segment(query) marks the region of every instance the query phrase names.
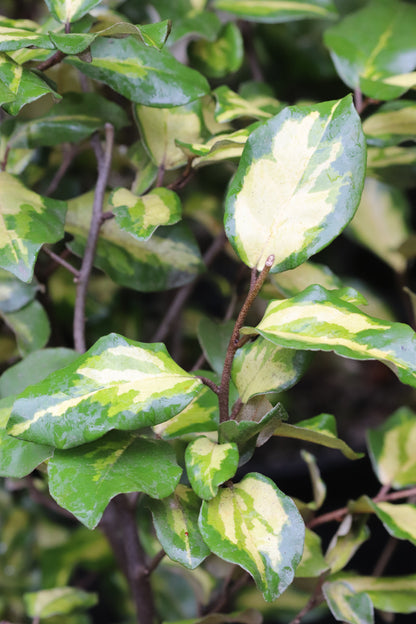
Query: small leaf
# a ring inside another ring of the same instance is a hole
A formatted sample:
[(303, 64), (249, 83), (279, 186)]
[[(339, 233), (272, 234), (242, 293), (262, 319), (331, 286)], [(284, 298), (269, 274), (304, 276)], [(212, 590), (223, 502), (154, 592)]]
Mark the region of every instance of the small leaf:
[(66, 615), (80, 609), (87, 609), (97, 604), (98, 600), (97, 594), (86, 592), (78, 588), (66, 587), (56, 588), (27, 593), (23, 596), (25, 604), (27, 615), (33, 618), (45, 618), (58, 615)]
[(410, 100), (399, 100), (386, 103), (379, 107), (376, 112), (368, 117), (363, 123), (363, 129), (368, 140), (372, 145), (387, 146), (395, 145), (408, 140), (414, 140), (416, 132), (416, 103)]
[(239, 565), (250, 573), (267, 601), (275, 600), (291, 583), (302, 554), (304, 539), (304, 524), (292, 500), (281, 492), (271, 480), (259, 473), (248, 473), (241, 482), (230, 487), (221, 489), (213, 500), (203, 502), (199, 521), (202, 535), (209, 548), (221, 558)]
[(9, 272), (0, 269), (0, 311), (4, 313), (12, 312), (18, 310), (33, 300), (39, 287), (36, 281), (27, 284), (16, 278)]
[(127, 189), (120, 188), (112, 192), (109, 201), (113, 207), (113, 211), (116, 221), (122, 230), (125, 230), (139, 240), (148, 240), (159, 225), (170, 225), (178, 222), (181, 218), (182, 209), (180, 200), (176, 193), (166, 188), (156, 188), (147, 194), (139, 197)]
[(182, 471), (176, 462), (175, 452), (169, 443), (141, 438), (137, 434), (113, 431), (100, 440), (72, 449), (64, 451), (55, 450), (54, 457), (48, 462), (49, 488), (51, 494), (58, 504), (68, 510), (91, 530), (96, 527), (108, 503), (117, 494), (141, 491), (155, 498), (164, 498), (173, 492), (179, 481)]
[(353, 217), (360, 199), (365, 171), (365, 143), (359, 119), (350, 96), (343, 99), (312, 106), (288, 107), (252, 132), (246, 143), (237, 172), (230, 185), (226, 200), (225, 224), (227, 235), (237, 254), (249, 266), (261, 270), (270, 254), (275, 256), (271, 272), (279, 272), (296, 267), (332, 241)]
[(324, 582), (323, 589), (324, 596), (333, 616), (337, 621), (346, 622), (350, 624), (374, 624), (374, 610), (372, 602), (369, 596), (365, 593), (356, 593), (348, 582), (340, 581)]
[(214, 5), (217, 10), (225, 11), (231, 13), (244, 20), (257, 22), (276, 23), (291, 21), (301, 19), (307, 19), (317, 18), (321, 19), (337, 17), (336, 8), (331, 0), (310, 0), (306, 1), (300, 0), (256, 0), (254, 3), (253, 0), (214, 0)]
[(324, 571), (328, 570), (328, 566), (322, 554), (321, 543), (320, 537), (310, 530), (306, 528), (305, 533), (305, 540), (302, 558), (296, 571), (296, 578), (302, 578), (319, 577)]
[(191, 43), (188, 49), (189, 58), (192, 66), (205, 75), (210, 78), (221, 78), (238, 70), (243, 62), (244, 54), (244, 47), (241, 33), (237, 25), (232, 22), (228, 22), (222, 28), (218, 35), (217, 40), (212, 42), (202, 39)]
[(59, 21), (66, 24), (78, 20), (88, 13), (94, 7), (102, 1), (100, 0), (45, 0), (47, 6), (52, 15)]
[(161, 501), (153, 500), (149, 501), (157, 536), (166, 553), (172, 560), (180, 563), (190, 569), (197, 568), (210, 553), (210, 550), (203, 540), (199, 530), (198, 523), (201, 501), (190, 488), (184, 485), (178, 485), (174, 493)]
[(323, 480), (322, 480), (315, 456), (308, 452), (302, 449), (301, 452), (301, 456), (307, 465), (312, 485), (313, 493), (313, 501), (307, 505), (309, 509), (318, 510), (324, 503), (326, 496), (326, 486)]
[(155, 425), (170, 418), (184, 409), (201, 388), (201, 382), (193, 376), (186, 373), (171, 359), (164, 345), (140, 343), (128, 340), (114, 333), (102, 338), (88, 351), (73, 363), (51, 375), (41, 383), (30, 387), (17, 398), (9, 424), (8, 434), (27, 440), (62, 448), (69, 448), (90, 442), (102, 436), (110, 429), (133, 430)]
[(244, 404), (253, 396), (273, 392), (280, 392), (293, 386), (305, 372), (308, 358), (305, 352), (277, 347), (270, 342), (259, 337), (254, 343), (248, 343), (238, 350), (233, 361), (231, 375)]
[(53, 49), (54, 47), (46, 33), (36, 31), (36, 25), (25, 20), (13, 20), (13, 22), (5, 24), (3, 19), (0, 18), (0, 52), (17, 50), (31, 46), (47, 49)]
[(398, 489), (416, 484), (416, 460), (414, 451), (416, 440), (416, 415), (411, 409), (403, 407), (392, 414), (380, 427), (372, 429), (367, 432), (367, 443), (373, 468), (381, 483)]
[(337, 575), (336, 580), (345, 581), (355, 592), (360, 593), (365, 592), (370, 598), (375, 608), (384, 611), (396, 613), (414, 613), (416, 609), (416, 575), (375, 578), (377, 577), (356, 576), (353, 574), (344, 573)]
[(49, 339), (51, 330), (48, 317), (42, 306), (36, 299), (22, 308), (16, 311), (7, 313), (0, 313), (0, 318), (3, 318), (4, 322), (8, 325), (15, 335), (19, 352), (24, 357), (30, 353), (39, 349), (45, 346)]
[(103, 37), (95, 41), (91, 47), (92, 61), (88, 63), (76, 57), (69, 57), (64, 61), (73, 65), (89, 77), (105, 83), (130, 100), (148, 106), (164, 107), (183, 105), (204, 95), (209, 92), (209, 85), (201, 74), (181, 64), (167, 50), (158, 50), (140, 43), (135, 38), (116, 39)]
[(16, 178), (5, 172), (0, 172), (0, 266), (9, 271), (24, 282), (31, 282), (34, 266), (38, 252), (44, 243), (53, 243), (63, 237), (63, 226), (67, 207), (64, 202), (40, 196), (28, 189)]
[(389, 534), (398, 539), (410, 541), (414, 545), (416, 545), (416, 505), (407, 503), (401, 504), (393, 504), (386, 502), (374, 502), (371, 498), (365, 497), (367, 503), (383, 524)]
[(204, 436), (196, 439), (188, 445), (185, 454), (185, 460), (188, 477), (192, 488), (199, 498), (209, 500), (216, 496), (220, 485), (234, 476), (237, 470), (239, 459), (237, 445), (233, 443), (216, 444)]
[(229, 321), (220, 324), (204, 316), (199, 323), (197, 331), (198, 339), (205, 357), (214, 371), (220, 376), (223, 371), (225, 358), (228, 346), (234, 326), (234, 321)]
[(408, 325), (376, 319), (366, 315), (349, 301), (354, 293), (343, 291), (329, 291), (319, 286), (311, 286), (295, 297), (282, 301), (275, 301), (270, 303), (262, 320), (256, 329), (243, 328), (242, 333), (249, 334), (258, 333), (275, 344), (298, 349), (333, 351), (340, 355), (360, 360), (376, 359), (391, 368), (402, 382), (416, 387), (416, 335)]
[(333, 415), (327, 414), (322, 414), (304, 421), (300, 421), (293, 425), (284, 422), (280, 422), (273, 435), (298, 439), (322, 445), (323, 446), (339, 450), (349, 459), (353, 460), (361, 458), (364, 454), (354, 452), (344, 441), (338, 438), (336, 425), (336, 421)]
[(325, 559), (328, 565), (331, 569), (332, 574), (344, 568), (364, 542), (368, 540), (370, 536), (370, 532), (367, 526), (367, 516), (363, 515), (355, 516), (348, 514), (341, 523), (336, 533), (329, 544), (328, 549), (325, 555)]
[[(242, 117), (261, 119), (269, 119), (273, 114), (258, 106), (255, 102), (246, 99), (233, 91), (227, 85), (222, 85), (214, 90), (213, 94), (216, 99), (215, 116), (216, 121), (220, 123), (226, 123)], [(281, 108), (276, 100), (276, 108)], [(274, 113), (275, 115), (280, 110), (275, 110)]]

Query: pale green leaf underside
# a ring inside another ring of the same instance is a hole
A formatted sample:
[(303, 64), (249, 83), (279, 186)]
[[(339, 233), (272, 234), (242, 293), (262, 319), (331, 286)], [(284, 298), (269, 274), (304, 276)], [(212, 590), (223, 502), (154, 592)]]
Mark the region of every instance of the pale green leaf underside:
[(93, 441), (112, 429), (133, 430), (154, 425), (167, 420), (184, 409), (199, 391), (202, 385), (199, 380), (183, 371), (171, 358), (163, 344), (136, 343), (115, 334), (111, 334), (100, 339), (91, 349), (72, 364), (49, 376), (46, 380), (25, 390), (16, 400), (8, 426), (9, 434), (23, 439), (66, 449)]
[(187, 472), (190, 483), (195, 493), (201, 498), (205, 500), (210, 500), (217, 494), (219, 485), (230, 479), (234, 476), (238, 466), (239, 457), (237, 445), (233, 443), (218, 444), (203, 436), (191, 442), (188, 446), (185, 453), (185, 459)]
[(327, 245), (337, 236), (352, 218), (358, 205), (364, 180), (365, 166), (365, 142), (359, 118), (352, 103), (351, 95), (343, 99), (312, 106), (289, 107), (254, 130), (247, 140), (237, 172), (231, 183), (226, 200), (225, 226), (228, 238), (242, 261), (251, 267), (261, 270), (270, 254), (274, 256), (272, 272), (278, 272), (293, 268)]
[(274, 301), (270, 303), (262, 320), (255, 329), (243, 328), (242, 332), (247, 334), (258, 333), (275, 344), (298, 349), (332, 351), (346, 357), (362, 360), (377, 359), (392, 369), (402, 382), (416, 387), (416, 335), (410, 327), (404, 324), (380, 320), (366, 315), (355, 306), (345, 299), (345, 290), (329, 291), (319, 286), (311, 286), (295, 297), (282, 301)]
[(350, 624), (373, 624), (374, 620), (374, 609), (371, 600), (367, 594), (363, 593), (356, 593), (347, 582), (339, 581), (325, 583), (323, 586), (323, 592), (327, 603), (334, 618), (338, 621)]
[(189, 487), (179, 484), (172, 495), (160, 501), (156, 500), (148, 501), (153, 516), (153, 520), (158, 538), (167, 555), (174, 561), (178, 562), (190, 569), (196, 568), (210, 554), (210, 550), (203, 540), (199, 530), (198, 523), (201, 501)]
[(46, 3), (49, 10), (55, 18), (63, 23), (70, 23), (79, 19), (87, 13), (94, 7), (102, 1), (100, 0), (45, 0)]
[(239, 565), (250, 573), (267, 601), (275, 600), (292, 581), (295, 570), (301, 558), (304, 540), (304, 524), (292, 500), (281, 492), (270, 479), (257, 473), (248, 473), (241, 482), (230, 487), (221, 489), (214, 499), (203, 502), (199, 521), (201, 532), (205, 541), (213, 552), (223, 559)]
[(336, 580), (345, 581), (356, 593), (365, 592), (369, 596), (375, 608), (385, 611), (399, 613), (414, 613), (416, 610), (416, 575), (377, 578), (370, 576), (354, 576), (353, 574), (343, 573), (336, 576)]
[(98, 523), (107, 505), (112, 498), (120, 493), (143, 492), (154, 498), (164, 498), (173, 492), (179, 481), (182, 471), (176, 462), (175, 452), (167, 442), (139, 438), (137, 434), (118, 431), (112, 431), (103, 438), (77, 448), (66, 450), (56, 450), (53, 457), (48, 464), (49, 486), (50, 492), (59, 505), (70, 511), (79, 520), (92, 530)]
[(15, 177), (5, 172), (0, 172), (0, 266), (13, 274), (24, 282), (28, 282), (32, 279), (34, 266), (39, 250), (44, 243), (53, 243), (63, 237), (66, 206), (64, 202), (43, 197), (28, 189)]
[(226, 11), (248, 21), (276, 23), (297, 20), (295, 19), (328, 18), (332, 18), (336, 16), (336, 10), (332, 0), (311, 0), (307, 1), (297, 0), (254, 0), (214, 0), (214, 6), (219, 10)]
[(34, 618), (47, 618), (56, 615), (66, 615), (80, 609), (87, 609), (97, 604), (98, 600), (97, 594), (86, 592), (78, 588), (66, 587), (58, 587), (56, 588), (27, 593), (23, 595), (27, 616)]

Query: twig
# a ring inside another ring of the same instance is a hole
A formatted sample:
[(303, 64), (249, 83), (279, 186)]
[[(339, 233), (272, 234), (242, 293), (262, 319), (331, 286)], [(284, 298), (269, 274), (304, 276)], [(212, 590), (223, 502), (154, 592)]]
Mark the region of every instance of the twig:
[(225, 581), (221, 592), (217, 599), (213, 604), (208, 606), (204, 611), (204, 615), (208, 615), (221, 612), (223, 610), (227, 607), (227, 605), (234, 594), (246, 584), (250, 580), (250, 576), (246, 571), (233, 583), (231, 583), (231, 578), (234, 571), (235, 567), (234, 567), (228, 577)]
[[(194, 280), (180, 289), (175, 296), (167, 312), (161, 322), (152, 339), (153, 342), (160, 342), (164, 341), (170, 330), (171, 326), (178, 316), (182, 308), (195, 287), (197, 279)], [(226, 241), (226, 237), (224, 232), (220, 232), (222, 233), (215, 238), (203, 257), (204, 263), (207, 268), (210, 265), (223, 248)]]
[(48, 196), (54, 193), (58, 186), (61, 180), (67, 171), (78, 151), (78, 147), (74, 145), (69, 145), (67, 144), (63, 150), (63, 158), (61, 164), (50, 183), (44, 194)]
[(235, 402), (232, 409), (230, 417), (230, 420), (235, 420), (242, 406), (243, 402), (240, 397)]
[(8, 157), (10, 152), (11, 147), (10, 144), (7, 144), (4, 155), (4, 157), (0, 165), (0, 167), (1, 171), (5, 171), (7, 166)]
[(274, 262), (274, 256), (270, 255), (267, 259), (265, 264), (260, 274), (256, 278), (256, 269), (253, 268), (249, 292), (237, 318), (228, 346), (224, 364), (220, 387), (219, 398), (220, 422), (228, 421), (229, 413), (229, 389), (232, 363), (238, 344), (240, 331), (243, 325), (248, 312), (259, 292)]
[(372, 575), (374, 577), (380, 577), (383, 573), (387, 566), (398, 544), (398, 539), (390, 536), (377, 561), (374, 567)]
[(91, 140), (95, 152), (98, 165), (98, 175), (96, 188), (94, 196), (93, 208), (89, 233), (85, 251), (77, 283), (76, 299), (75, 304), (73, 329), (75, 349), (81, 353), (85, 352), (86, 347), (85, 338), (85, 309), (88, 284), (93, 265), (100, 227), (102, 222), (101, 217), (103, 209), (104, 196), (111, 164), (114, 136), (114, 128), (110, 123), (106, 123), (105, 128), (106, 139), (105, 152), (103, 153), (97, 134)]
[(159, 164), (156, 180), (155, 183), (155, 187), (161, 187), (163, 184), (163, 180), (165, 172), (165, 168), (163, 162), (160, 166)]
[(320, 577), (312, 595), (306, 605), (304, 606), (290, 623), (291, 624), (300, 624), (303, 618), (311, 611), (322, 602), (323, 602), (322, 587), (326, 573), (323, 573)]
[(254, 81), (263, 82), (264, 78), (262, 70), (260, 66), (256, 50), (254, 45), (253, 38), (253, 27), (251, 23), (242, 21), (241, 24), (241, 31), (243, 35), (243, 39), (246, 55), (253, 79)]
[(39, 64), (36, 69), (40, 71), (44, 71), (55, 65), (60, 63), (66, 55), (58, 49), (53, 55), (44, 61)]
[(203, 376), (198, 375), (197, 378), (205, 385), (211, 389), (214, 393), (218, 395), (219, 391), (219, 386), (209, 379)]
[(150, 563), (147, 568), (147, 572), (150, 576), (153, 572), (158, 566), (161, 561), (162, 561), (166, 554), (164, 550), (162, 548), (154, 557)]
[(47, 255), (54, 260), (54, 262), (65, 268), (75, 276), (75, 278), (79, 279), (80, 273), (78, 270), (60, 256), (56, 254), (47, 247), (43, 245), (42, 249)]
[(176, 180), (168, 185), (167, 188), (171, 190), (178, 190), (183, 188), (190, 180), (194, 174), (194, 170), (192, 164), (194, 157), (190, 157), (184, 170), (180, 177)]

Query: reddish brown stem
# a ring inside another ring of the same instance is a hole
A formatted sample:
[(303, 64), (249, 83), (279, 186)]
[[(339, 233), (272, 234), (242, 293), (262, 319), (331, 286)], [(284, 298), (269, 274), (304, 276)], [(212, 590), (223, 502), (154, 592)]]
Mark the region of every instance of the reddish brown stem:
[(37, 70), (42, 71), (44, 71), (55, 65), (60, 63), (66, 55), (60, 51), (58, 49), (53, 55), (44, 61), (40, 63), (37, 67)]

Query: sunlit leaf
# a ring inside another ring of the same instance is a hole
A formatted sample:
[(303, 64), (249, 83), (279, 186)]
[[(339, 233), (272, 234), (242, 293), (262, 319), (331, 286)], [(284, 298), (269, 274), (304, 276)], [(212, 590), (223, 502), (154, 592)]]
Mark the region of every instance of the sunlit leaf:
[[(308, 261), (291, 270), (276, 274), (270, 275), (270, 283), (274, 286), (286, 297), (290, 297), (299, 293), (312, 284), (318, 284), (330, 290), (342, 288), (344, 284), (340, 278), (332, 272), (330, 268), (324, 265)], [(267, 294), (268, 285), (266, 284), (262, 292)]]
[[(216, 99), (215, 116), (216, 121), (220, 123), (226, 123), (242, 117), (261, 119), (266, 119), (271, 118), (272, 114), (258, 106), (255, 102), (246, 99), (233, 91), (227, 85), (221, 85), (212, 92)], [(275, 114), (279, 111), (276, 109)]]
[(185, 454), (185, 460), (188, 478), (194, 492), (201, 498), (205, 500), (209, 500), (216, 496), (220, 485), (234, 476), (238, 467), (239, 455), (236, 443), (228, 443), (218, 444), (203, 436), (197, 438), (188, 445)]
[(11, 51), (20, 49), (31, 46), (34, 46), (46, 49), (53, 49), (54, 47), (47, 34), (40, 32), (36, 32), (36, 25), (25, 20), (14, 20), (12, 24), (9, 23), (5, 24), (3, 20), (0, 19), (0, 51)]
[(23, 595), (27, 614), (33, 618), (46, 618), (55, 615), (65, 615), (80, 609), (87, 609), (97, 604), (98, 600), (97, 594), (86, 592), (77, 588), (65, 587), (43, 590), (36, 592), (27, 593)]
[(348, 582), (340, 581), (324, 582), (323, 589), (324, 596), (334, 618), (338, 621), (350, 624), (373, 624), (374, 620), (374, 608), (371, 600), (366, 593), (358, 593), (352, 588)]
[(255, 129), (247, 140), (237, 172), (230, 185), (226, 200), (225, 224), (227, 235), (237, 254), (247, 265), (261, 270), (270, 254), (274, 256), (272, 272), (278, 272), (293, 268), (330, 243), (344, 228), (354, 215), (360, 199), (365, 170), (365, 143), (359, 119), (350, 96), (343, 99), (312, 106), (288, 107), (276, 116)]
[(336, 576), (337, 580), (344, 581), (357, 593), (365, 592), (370, 598), (375, 608), (385, 611), (396, 613), (414, 613), (416, 609), (416, 575), (385, 577), (378, 578), (371, 576), (356, 576), (353, 574), (341, 573)]
[(254, 0), (214, 0), (214, 6), (219, 10), (226, 11), (240, 18), (248, 21), (276, 23), (308, 18), (333, 18), (337, 15), (335, 6), (331, 0)]
[(348, 514), (344, 518), (329, 545), (325, 555), (325, 559), (333, 574), (344, 568), (364, 542), (370, 538), (370, 532), (367, 526), (367, 516), (362, 514), (355, 516)]
[(393, 504), (388, 502), (376, 502), (366, 496), (360, 498), (358, 503), (368, 505), (370, 511), (374, 512), (390, 535), (398, 539), (410, 541), (414, 545), (416, 545), (416, 505), (408, 503)]
[(47, 6), (52, 15), (59, 21), (63, 23), (70, 23), (79, 19), (87, 13), (94, 7), (102, 1), (100, 0), (45, 0)]

